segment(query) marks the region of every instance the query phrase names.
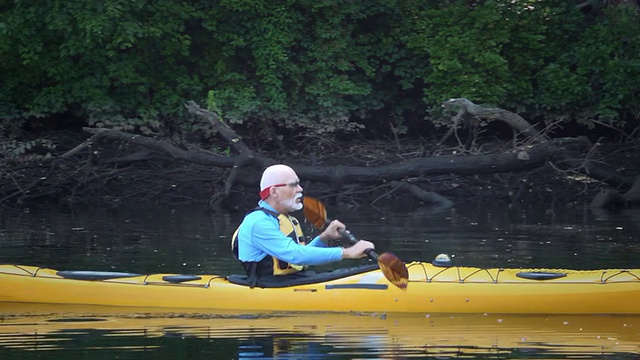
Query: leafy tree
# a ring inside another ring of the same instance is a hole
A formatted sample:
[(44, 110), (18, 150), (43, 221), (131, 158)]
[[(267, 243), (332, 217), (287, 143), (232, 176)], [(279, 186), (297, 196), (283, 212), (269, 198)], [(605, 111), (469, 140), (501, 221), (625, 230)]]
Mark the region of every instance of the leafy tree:
[(541, 112), (548, 118), (571, 116), (581, 123), (588, 123), (592, 121), (600, 121), (623, 129), (627, 120), (640, 118), (640, 89), (637, 80), (640, 76), (640, 35), (637, 30), (640, 26), (640, 18), (636, 10), (628, 7), (610, 7), (604, 10), (604, 16), (580, 31), (573, 31), (571, 42), (563, 52), (556, 52), (557, 56), (551, 61), (547, 62), (537, 75), (536, 81), (539, 93), (536, 99)]
[(159, 128), (159, 122), (181, 112), (181, 98), (192, 96), (202, 89), (189, 57), (191, 42), (187, 27), (198, 20), (196, 8), (187, 1), (159, 0), (154, 2), (118, 0), (105, 2), (46, 0), (36, 2), (16, 0), (2, 15), (2, 42), (5, 46), (0, 53), (0, 58), (7, 72), (14, 75), (6, 79), (0, 92), (0, 103), (4, 104), (3, 119), (24, 119), (45, 117), (58, 113), (72, 113), (87, 119), (88, 125), (105, 126), (130, 130), (134, 128), (148, 132)]
[(106, 2), (51, 0), (8, 0), (0, 6), (0, 133), (10, 139), (39, 123), (51, 123), (60, 114), (77, 116), (91, 126), (101, 126), (161, 136), (171, 136), (191, 132), (210, 137), (209, 125), (183, 112), (186, 99), (205, 103), (210, 90), (225, 120), (249, 136), (258, 132), (262, 138), (275, 139), (290, 133), (340, 134), (361, 129), (377, 133), (390, 131), (421, 131), (425, 122), (443, 123), (447, 120), (440, 112), (440, 102), (452, 97), (466, 97), (477, 103), (507, 108), (529, 117), (589, 123), (597, 121), (621, 128), (640, 117), (640, 98), (636, 81), (640, 74), (639, 14), (633, 7), (608, 7), (597, 13), (585, 13), (566, 0), (404, 1), (268, 0), (163, 0), (147, 1), (113, 0)]

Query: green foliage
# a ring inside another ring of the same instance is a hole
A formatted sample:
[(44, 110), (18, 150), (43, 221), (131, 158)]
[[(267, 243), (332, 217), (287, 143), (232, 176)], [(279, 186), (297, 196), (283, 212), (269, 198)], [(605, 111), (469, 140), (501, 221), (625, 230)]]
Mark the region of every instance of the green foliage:
[(640, 118), (637, 81), (640, 57), (640, 40), (637, 30), (640, 19), (636, 10), (628, 7), (609, 7), (603, 17), (593, 22), (579, 11), (572, 3), (560, 0), (517, 1), (496, 0), (472, 3), (464, 1), (430, 3), (416, 2), (406, 5), (412, 11), (410, 31), (406, 37), (406, 44), (428, 59), (429, 65), (424, 68), (424, 100), (431, 109), (432, 121), (439, 122), (439, 104), (450, 97), (466, 97), (477, 103), (511, 109), (526, 117), (542, 117), (548, 120), (563, 119), (584, 122), (594, 118), (622, 128), (626, 121)]
[(158, 136), (179, 136), (198, 132), (206, 140), (214, 136), (208, 123), (185, 113), (184, 102), (190, 99), (205, 104), (238, 130), (266, 129), (267, 138), (289, 133), (339, 134), (363, 129), (389, 134), (391, 125), (399, 132), (420, 130), (410, 119), (424, 118), (441, 123), (440, 104), (450, 97), (465, 97), (477, 103), (507, 108), (527, 117), (558, 118), (583, 122), (598, 120), (620, 127), (640, 117), (640, 95), (636, 84), (640, 74), (639, 15), (627, 7), (609, 7), (599, 19), (586, 16), (567, 0), (535, 0), (437, 1), (403, 0), (337, 1), (333, 0), (238, 1), (164, 0), (146, 1), (112, 0), (105, 2), (54, 0), (7, 0), (0, 9), (0, 135), (16, 139), (33, 119), (53, 119), (52, 115), (66, 113), (86, 119), (87, 125), (112, 128)]
[(470, 10), (464, 2), (452, 5), (437, 5), (423, 10), (415, 17), (413, 27), (420, 30), (407, 38), (407, 44), (421, 52), (429, 61), (429, 66), (425, 68), (424, 81), (429, 85), (425, 92), (425, 102), (436, 105), (450, 97), (465, 97), (483, 103), (499, 103), (506, 95), (505, 85), (508, 79), (508, 62), (500, 51), (509, 40), (513, 25), (509, 19), (514, 17), (510, 8), (486, 5), (479, 5)]
[(543, 67), (538, 75), (539, 95), (537, 99), (542, 112), (551, 118), (570, 114), (581, 123), (587, 123), (592, 119), (604, 122), (617, 127), (624, 127), (626, 119), (640, 119), (640, 88), (637, 83), (640, 76), (640, 34), (637, 30), (640, 26), (640, 18), (635, 10), (627, 7), (611, 7), (606, 10), (606, 16), (600, 19), (593, 25), (574, 35), (572, 44), (554, 59)]
[(357, 64), (367, 62), (366, 55), (354, 37), (358, 34), (357, 29), (360, 19), (366, 18), (365, 11), (375, 11), (358, 2), (292, 1), (287, 2), (255, 1), (249, 6), (237, 1), (222, 2), (219, 11), (214, 15), (218, 17), (217, 23), (225, 22), (238, 25), (218, 30), (217, 37), (219, 51), (229, 56), (215, 66), (220, 72), (216, 85), (216, 94), (227, 121), (233, 124), (267, 122), (276, 126), (322, 132), (344, 131), (358, 127), (348, 120), (351, 114), (360, 108), (359, 103), (371, 94), (371, 85), (367, 78), (358, 73)]
[(38, 139), (25, 141), (21, 141), (13, 139), (10, 139), (0, 142), (0, 158), (6, 161), (25, 162), (36, 161), (40, 161), (52, 158), (52, 152), (55, 150), (56, 146), (50, 139)]
[(507, 106), (525, 112), (535, 96), (532, 79), (551, 53), (553, 45), (547, 43), (551, 18), (567, 9), (557, 1), (506, 1), (496, 0), (470, 4), (465, 1), (432, 3), (420, 2), (408, 5), (412, 10), (410, 33), (406, 37), (406, 44), (417, 51), (429, 63), (424, 68), (424, 100), (437, 116), (441, 102), (450, 98), (465, 97), (477, 103), (495, 106)]
[(197, 20), (197, 10), (186, 2), (159, 0), (149, 4), (143, 1), (114, 0), (107, 2), (73, 2), (58, 0), (45, 0), (34, 2), (15, 0), (11, 8), (2, 15), (3, 29), (0, 43), (8, 44), (0, 54), (0, 59), (9, 73), (14, 74), (0, 93), (0, 102), (12, 107), (1, 110), (18, 114), (23, 118), (40, 117), (58, 113), (71, 112), (86, 118), (90, 126), (105, 126), (130, 130), (143, 125), (153, 130), (163, 118), (179, 113), (183, 96), (190, 96), (200, 87), (192, 73), (192, 64), (188, 58), (191, 42), (185, 28), (190, 21)]
[(221, 119), (222, 117), (222, 113), (217, 102), (215, 98), (215, 91), (212, 90), (208, 92), (207, 105), (207, 110), (215, 112)]

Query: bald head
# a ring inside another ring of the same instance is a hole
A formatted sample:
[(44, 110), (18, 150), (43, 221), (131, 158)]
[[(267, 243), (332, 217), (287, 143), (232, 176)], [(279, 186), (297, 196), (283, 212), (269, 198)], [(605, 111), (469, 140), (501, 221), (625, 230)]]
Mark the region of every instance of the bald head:
[(293, 180), (297, 180), (297, 176), (294, 170), (290, 167), (286, 165), (280, 164), (276, 164), (278, 165), (273, 165), (265, 169), (262, 175), (260, 186), (261, 191), (271, 186), (282, 184), (287, 184)]
[[(260, 184), (260, 198), (266, 201), (273, 206), (279, 212), (288, 212), (302, 209), (302, 188), (299, 184), (299, 178), (293, 169), (287, 165), (277, 164), (269, 167), (264, 170)], [(277, 193), (274, 189), (278, 189)], [(276, 198), (273, 197), (274, 193)]]
[(270, 166), (264, 170), (261, 180), (260, 185), (260, 193), (262, 200), (269, 196), (268, 195), (271, 187), (277, 186), (281, 186), (292, 183), (298, 181), (298, 177), (294, 170), (290, 167), (286, 165), (280, 164)]

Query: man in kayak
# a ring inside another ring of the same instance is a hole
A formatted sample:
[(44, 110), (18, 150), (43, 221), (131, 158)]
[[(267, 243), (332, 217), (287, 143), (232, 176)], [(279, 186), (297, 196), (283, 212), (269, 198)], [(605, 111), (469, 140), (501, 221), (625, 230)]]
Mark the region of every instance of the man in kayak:
[(368, 241), (362, 240), (347, 248), (327, 246), (328, 241), (341, 238), (339, 231), (344, 231), (345, 225), (337, 220), (333, 220), (322, 233), (306, 245), (298, 220), (288, 213), (303, 209), (303, 189), (300, 184), (298, 176), (292, 168), (282, 164), (269, 166), (263, 173), (260, 184), (260, 200), (257, 208), (248, 213), (232, 237), (232, 250), (242, 264), (253, 287), (260, 276), (292, 274), (303, 269), (304, 265), (317, 265), (347, 259), (364, 258), (366, 249), (373, 249), (375, 245)]

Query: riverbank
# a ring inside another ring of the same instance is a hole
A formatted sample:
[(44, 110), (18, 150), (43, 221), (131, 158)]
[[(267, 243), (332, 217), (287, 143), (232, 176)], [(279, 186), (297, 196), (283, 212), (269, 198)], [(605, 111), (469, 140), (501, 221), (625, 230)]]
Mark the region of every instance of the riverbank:
[[(31, 152), (32, 159), (3, 159), (0, 163), (0, 173), (3, 179), (0, 189), (0, 199), (3, 206), (18, 207), (30, 207), (48, 204), (65, 205), (98, 203), (113, 206), (132, 203), (192, 204), (209, 207), (223, 207), (229, 210), (244, 209), (255, 204), (261, 168), (248, 166), (239, 170), (230, 189), (226, 186), (231, 173), (231, 168), (203, 165), (168, 157), (160, 153), (119, 141), (100, 141), (68, 156), (80, 144), (88, 138), (84, 133), (61, 132), (49, 134), (43, 137), (55, 145), (55, 149), (35, 148)], [(579, 165), (574, 168), (559, 167), (551, 161), (540, 167), (527, 171), (487, 174), (421, 176), (399, 179), (421, 191), (433, 193), (454, 203), (489, 200), (509, 204), (528, 202), (545, 202), (581, 205), (588, 204), (600, 190), (611, 186), (585, 175), (579, 168), (580, 160), (596, 163), (619, 176), (632, 179), (640, 174), (640, 145), (633, 143), (604, 143), (593, 146), (586, 157), (582, 152), (566, 147), (567, 156)], [(435, 141), (411, 139), (378, 140), (352, 139), (341, 141), (316, 139), (312, 142), (288, 143), (289, 147), (257, 150), (258, 155), (295, 166), (315, 164), (330, 168), (338, 166), (367, 167), (381, 167), (413, 159), (447, 156), (477, 156), (481, 151), (472, 152), (455, 145), (437, 145)], [(423, 206), (425, 202), (387, 182), (355, 183), (335, 184), (309, 181), (301, 178), (306, 194), (335, 200), (351, 207), (368, 206)], [(482, 146), (485, 154), (496, 154), (506, 150), (503, 143), (496, 142)], [(205, 150), (185, 143), (177, 143), (178, 147), (201, 152)], [(222, 152), (218, 156), (229, 156)]]

